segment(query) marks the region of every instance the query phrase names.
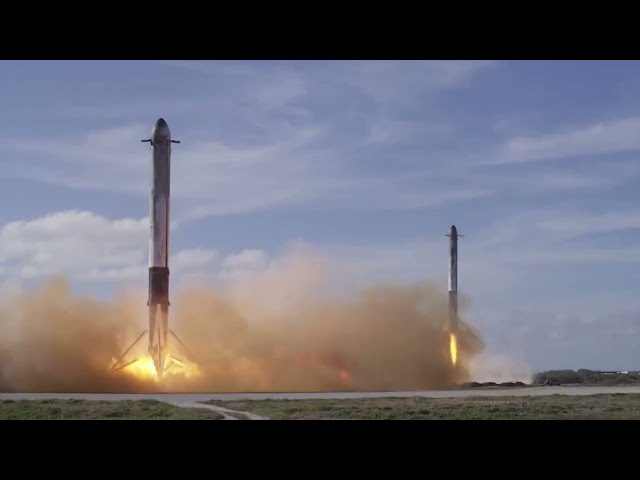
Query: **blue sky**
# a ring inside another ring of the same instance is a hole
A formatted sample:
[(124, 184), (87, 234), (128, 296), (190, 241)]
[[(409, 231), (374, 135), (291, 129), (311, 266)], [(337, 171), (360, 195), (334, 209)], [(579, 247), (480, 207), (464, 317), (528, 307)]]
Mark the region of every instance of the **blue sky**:
[(460, 242), (460, 290), (471, 300), (466, 319), (481, 330), (491, 352), (523, 358), (534, 368), (640, 368), (639, 230), (640, 130), (640, 62), (592, 61), (433, 62), (339, 61), (147, 62), (133, 61), (5, 61), (0, 63), (0, 159), (0, 281), (6, 288), (32, 284), (54, 274), (67, 273), (79, 292), (101, 296), (147, 281), (149, 150), (140, 140), (148, 137), (157, 117), (165, 118), (180, 145), (174, 146), (172, 169), (172, 278), (179, 281), (223, 278), (241, 271), (260, 271), (295, 245), (304, 244), (335, 257), (345, 289), (378, 280), (408, 281), (431, 277), (446, 289), (448, 228), (453, 222), (465, 236)]

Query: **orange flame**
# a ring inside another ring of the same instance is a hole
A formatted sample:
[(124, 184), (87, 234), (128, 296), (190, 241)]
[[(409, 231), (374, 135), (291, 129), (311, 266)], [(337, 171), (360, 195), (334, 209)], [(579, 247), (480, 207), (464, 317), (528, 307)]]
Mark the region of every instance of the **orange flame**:
[(155, 382), (159, 380), (153, 360), (150, 356), (138, 360), (123, 369), (126, 373), (131, 375), (138, 379), (143, 380), (151, 380)]
[[(140, 380), (142, 380), (158, 382), (160, 379), (157, 373), (153, 360), (150, 356), (146, 356), (129, 365), (123, 369), (127, 374), (131, 375)], [(173, 375), (176, 374), (182, 374), (188, 378), (200, 375), (200, 371), (197, 365), (189, 363), (185, 363), (173, 358), (170, 360), (169, 367), (165, 374)]]
[(457, 363), (457, 340), (455, 335), (454, 334), (450, 334), (450, 353), (452, 365), (455, 366)]

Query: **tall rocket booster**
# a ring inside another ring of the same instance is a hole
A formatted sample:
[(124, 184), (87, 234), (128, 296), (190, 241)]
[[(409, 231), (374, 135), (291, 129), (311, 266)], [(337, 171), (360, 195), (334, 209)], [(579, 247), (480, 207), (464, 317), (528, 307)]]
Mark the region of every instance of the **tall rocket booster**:
[(457, 283), (458, 277), (458, 237), (463, 237), (457, 233), (456, 225), (452, 225), (447, 235), (450, 239), (449, 258), (449, 276), (448, 281), (449, 303), (449, 332), (453, 333), (457, 330), (458, 324), (458, 302), (457, 293), (458, 287)]
[(149, 341), (148, 350), (154, 362), (158, 375), (162, 376), (168, 339), (169, 283), (169, 233), (171, 144), (181, 142), (171, 139), (170, 130), (165, 120), (161, 118), (156, 121), (153, 128), (151, 138), (141, 142), (150, 142), (152, 150), (152, 176), (150, 196), (150, 218), (148, 303), (149, 311)]
[[(168, 342), (170, 334), (187, 353), (187, 358), (192, 356), (186, 347), (169, 327), (169, 236), (171, 144), (181, 142), (171, 139), (170, 129), (166, 121), (160, 117), (156, 122), (152, 130), (151, 138), (140, 141), (150, 143), (152, 152), (152, 170), (150, 190), (150, 215), (148, 302), (148, 352), (152, 359), (157, 373), (160, 378), (174, 360), (182, 363), (175, 354), (175, 349)], [(124, 357), (144, 335), (145, 330), (125, 352), (112, 368), (119, 370), (137, 361), (137, 359), (122, 365)]]

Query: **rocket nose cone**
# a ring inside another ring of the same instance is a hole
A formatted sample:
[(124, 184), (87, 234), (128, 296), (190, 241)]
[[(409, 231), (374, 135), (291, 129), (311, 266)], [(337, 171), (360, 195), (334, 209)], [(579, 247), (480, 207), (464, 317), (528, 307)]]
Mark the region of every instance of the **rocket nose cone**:
[(156, 122), (153, 128), (152, 133), (152, 138), (166, 137), (170, 137), (170, 131), (167, 123), (163, 118), (159, 118)]
[(450, 228), (450, 232), (453, 233), (455, 233), (457, 230), (455, 226), (456, 225), (452, 225)]

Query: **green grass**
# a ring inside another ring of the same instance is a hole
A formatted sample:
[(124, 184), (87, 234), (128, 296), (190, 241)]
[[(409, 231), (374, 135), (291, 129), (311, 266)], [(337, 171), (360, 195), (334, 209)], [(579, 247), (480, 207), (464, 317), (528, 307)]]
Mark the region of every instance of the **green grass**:
[(274, 419), (312, 420), (347, 419), (378, 420), (425, 420), (448, 419), (466, 420), (535, 419), (640, 419), (640, 394), (605, 394), (601, 395), (575, 396), (558, 395), (522, 397), (474, 397), (441, 399), (419, 398), (388, 398), (333, 400), (267, 400), (245, 401), (208, 401), (203, 403), (223, 406), (230, 409), (253, 412)]
[(0, 420), (119, 420), (153, 420), (157, 419), (168, 420), (221, 420), (223, 416), (209, 409), (181, 408), (160, 401), (150, 400), (92, 401), (72, 399), (68, 400), (0, 400)]

